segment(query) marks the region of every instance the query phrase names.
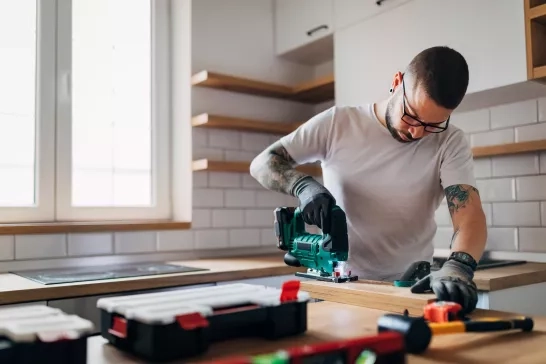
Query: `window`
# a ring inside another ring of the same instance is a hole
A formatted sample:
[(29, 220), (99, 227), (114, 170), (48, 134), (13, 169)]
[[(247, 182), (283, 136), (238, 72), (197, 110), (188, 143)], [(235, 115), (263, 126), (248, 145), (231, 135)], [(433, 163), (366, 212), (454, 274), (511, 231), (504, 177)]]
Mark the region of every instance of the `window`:
[(170, 163), (168, 57), (168, 12), (166, 0), (0, 0), (0, 80), (0, 181), (0, 222), (165, 219), (170, 218), (169, 167)]

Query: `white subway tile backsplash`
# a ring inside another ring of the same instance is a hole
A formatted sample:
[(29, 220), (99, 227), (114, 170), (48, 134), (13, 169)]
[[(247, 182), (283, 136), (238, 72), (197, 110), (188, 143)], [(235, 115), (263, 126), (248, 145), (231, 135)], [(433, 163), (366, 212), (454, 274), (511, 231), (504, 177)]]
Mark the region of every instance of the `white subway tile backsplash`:
[(535, 176), (516, 177), (516, 196), (518, 201), (522, 201), (529, 200), (533, 201), (540, 200), (546, 200), (546, 175), (541, 175)]
[(232, 148), (239, 145), (241, 140), (239, 131), (226, 130), (220, 129), (208, 129), (209, 134), (208, 139), (208, 146), (215, 148)]
[(115, 253), (119, 254), (134, 253), (139, 253), (152, 252), (156, 250), (156, 232), (148, 231), (135, 231), (131, 232), (115, 232), (114, 235), (115, 249)]
[(192, 128), (192, 147), (207, 147), (208, 145), (208, 130), (204, 129), (196, 128)]
[(59, 257), (65, 257), (67, 254), (66, 234), (37, 234), (35, 235), (15, 235), (15, 259), (19, 260), (28, 259), (52, 258)]
[(515, 183), (513, 178), (501, 178), (499, 179), (495, 179), (477, 180), (477, 186), (480, 193), (481, 199), (483, 202), (504, 201), (514, 201), (516, 197), (515, 194)]
[(113, 234), (107, 232), (105, 233), (71, 233), (67, 235), (68, 243), (68, 256), (79, 256), (102, 255), (113, 254)]
[(253, 247), (260, 246), (261, 242), (260, 229), (232, 229), (229, 233), (229, 247)]
[(546, 174), (546, 152), (541, 152), (540, 155), (539, 160), (540, 158), (540, 167), (539, 167), (541, 175), (542, 174)]
[(546, 139), (546, 123), (540, 123), (540, 124), (524, 126), (519, 127), (515, 128), (515, 138), (516, 142), (520, 142), (540, 140)]
[(224, 201), (224, 191), (221, 189), (211, 189), (193, 188), (193, 207), (223, 207)]
[(208, 172), (204, 171), (195, 171), (192, 173), (193, 181), (193, 188), (197, 188), (206, 187), (208, 186)]
[(199, 230), (195, 231), (194, 239), (195, 245), (194, 243), (195, 249), (219, 249), (228, 247), (228, 230), (224, 229), (216, 229), (212, 230)]
[(491, 128), (494, 129), (509, 127), (519, 125), (523, 125), (537, 122), (537, 100), (535, 99), (518, 102), (491, 107), (490, 111), (491, 113)]
[(518, 229), (514, 227), (515, 228), (488, 227), (488, 234), (486, 246), (486, 250), (497, 251), (517, 251), (517, 235)]
[(224, 160), (224, 153), (223, 149), (216, 148), (202, 147), (194, 147), (193, 150), (192, 156), (193, 160), (202, 159), (221, 160), (219, 161)]
[(207, 228), (212, 226), (212, 215), (211, 210), (205, 209), (193, 209), (192, 212), (192, 216), (191, 227), (194, 228)]
[(492, 204), (493, 224), (495, 226), (540, 226), (540, 206), (539, 202), (501, 202)]
[(244, 227), (244, 210), (230, 209), (221, 209), (217, 210), (212, 210), (212, 225), (214, 228), (223, 227)]
[(252, 207), (256, 206), (256, 190), (232, 189), (229, 190), (225, 190), (224, 195), (225, 193), (225, 207)]
[(249, 227), (269, 227), (273, 228), (274, 224), (274, 209), (250, 209), (245, 211), (245, 225)]
[(542, 225), (545, 226), (546, 226), (546, 201), (542, 201), (544, 202), (541, 202), (541, 213)]
[(530, 154), (524, 154), (520, 155), (516, 155), (498, 156), (492, 157), (492, 176), (498, 177), (509, 176), (531, 175), (539, 173), (539, 164), (538, 155)]
[(543, 227), (541, 228), (523, 227), (519, 229), (519, 251), (526, 252), (546, 252), (546, 228)]
[(482, 132), (473, 134), (470, 134), (470, 141), (471, 147), (487, 146), (501, 144), (509, 143), (513, 143), (515, 139), (515, 131), (511, 128), (509, 129), (504, 129), (486, 132)]
[(183, 251), (192, 250), (194, 247), (194, 231), (190, 230), (168, 230), (164, 231), (159, 231), (157, 234), (157, 251)]
[(266, 228), (260, 229), (261, 241), (261, 245), (264, 246), (269, 246), (273, 247), (277, 245), (277, 238), (273, 227), (269, 228)]
[(445, 227), (452, 227), (452, 223), (450, 213), (447, 204), (441, 204), (437, 210), (435, 212), (435, 221), (438, 226)]
[(209, 176), (208, 183), (210, 187), (237, 188), (241, 186), (241, 173), (233, 172), (209, 172)]
[(433, 243), (435, 248), (444, 249), (448, 249), (450, 246), (453, 235), (454, 230), (450, 227), (438, 227), (435, 235), (433, 239)]
[(266, 134), (255, 133), (251, 132), (242, 132), (241, 135), (242, 138), (241, 141), (242, 150), (254, 152), (261, 152), (270, 145), (270, 136)]
[(0, 237), (0, 261), (12, 260), (15, 259), (15, 237), (12, 235), (3, 235), (1, 236)]
[(541, 122), (546, 122), (546, 97), (543, 97), (538, 100), (538, 121)]
[(256, 191), (256, 207), (269, 207), (274, 208), (282, 206), (285, 204), (286, 198), (287, 195), (279, 192), (265, 190), (263, 191)]
[(256, 152), (243, 151), (231, 150), (225, 150), (224, 155), (224, 159), (227, 161), (239, 161), (250, 162), (257, 156)]
[(480, 109), (478, 110), (459, 113), (453, 113), (451, 119), (451, 123), (458, 127), (466, 133), (478, 132), (482, 131), (486, 131), (490, 129), (490, 113), (489, 109)]
[(491, 158), (479, 158), (473, 160), (474, 166), (474, 174), (476, 178), (486, 178), (491, 177), (492, 173), (492, 163)]

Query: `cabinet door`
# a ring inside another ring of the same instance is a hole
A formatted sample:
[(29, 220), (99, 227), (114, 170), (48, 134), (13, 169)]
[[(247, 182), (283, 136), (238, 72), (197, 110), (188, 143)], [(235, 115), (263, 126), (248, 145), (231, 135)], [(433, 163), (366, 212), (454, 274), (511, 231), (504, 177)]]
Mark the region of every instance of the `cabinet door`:
[(289, 51), (321, 39), (333, 33), (333, 5), (332, 0), (276, 0), (275, 5), (275, 45), (277, 54), (283, 54)]
[(415, 55), (427, 47), (441, 45), (450, 46), (462, 53), (469, 65), (470, 75), (468, 94), (526, 81), (526, 59), (523, 5), (520, 1), (506, 0), (411, 0), (400, 6), (336, 32), (334, 36), (335, 44), (336, 104), (358, 104), (376, 101), (387, 96), (395, 72), (402, 71)]
[(372, 17), (378, 14), (389, 10), (411, 0), (370, 0), (366, 1), (358, 0), (343, 0), (339, 1), (334, 1), (334, 24), (337, 31), (355, 23)]

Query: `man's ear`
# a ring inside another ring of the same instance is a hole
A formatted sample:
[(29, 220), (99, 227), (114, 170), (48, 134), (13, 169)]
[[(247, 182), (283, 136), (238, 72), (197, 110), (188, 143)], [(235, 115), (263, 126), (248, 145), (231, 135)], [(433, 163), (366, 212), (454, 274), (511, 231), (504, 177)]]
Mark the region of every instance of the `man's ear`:
[(402, 82), (403, 76), (403, 74), (399, 71), (394, 74), (393, 79), (391, 84), (391, 88), (388, 92), (393, 93)]

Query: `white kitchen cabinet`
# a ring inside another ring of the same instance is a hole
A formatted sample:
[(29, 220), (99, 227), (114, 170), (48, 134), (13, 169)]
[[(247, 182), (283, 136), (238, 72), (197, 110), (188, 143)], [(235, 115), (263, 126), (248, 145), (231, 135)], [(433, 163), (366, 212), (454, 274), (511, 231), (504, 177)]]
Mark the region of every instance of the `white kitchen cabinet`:
[(370, 0), (366, 1), (360, 0), (339, 0), (334, 2), (334, 23), (336, 31), (340, 30), (357, 22), (370, 18), (379, 14), (390, 10), (407, 2), (413, 0)]
[(275, 50), (277, 55), (303, 63), (312, 64), (317, 64), (333, 58), (333, 34), (334, 30), (333, 11), (333, 0), (275, 0), (274, 25)]
[(359, 104), (375, 101), (387, 97), (394, 74), (398, 71), (402, 71), (415, 55), (425, 48), (440, 45), (449, 46), (461, 52), (468, 62), (470, 71), (469, 94), (527, 81), (524, 14), (523, 2), (511, 0), (410, 0), (399, 6), (340, 30), (336, 30), (334, 37), (335, 45), (334, 65), (336, 78), (336, 105)]

